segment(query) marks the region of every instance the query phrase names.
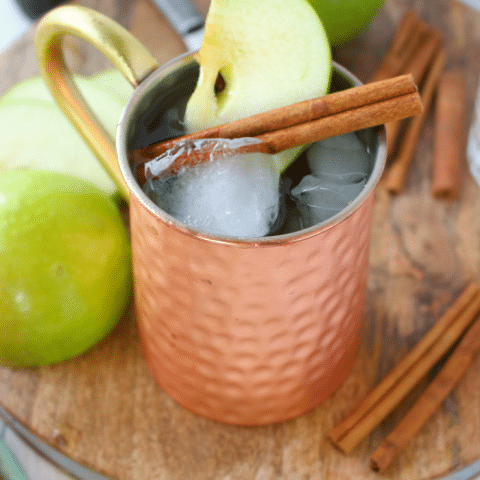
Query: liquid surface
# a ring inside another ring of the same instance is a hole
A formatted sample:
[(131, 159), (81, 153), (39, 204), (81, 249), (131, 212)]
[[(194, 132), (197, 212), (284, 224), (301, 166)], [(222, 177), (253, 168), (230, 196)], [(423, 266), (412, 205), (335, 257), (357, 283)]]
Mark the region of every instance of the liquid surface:
[[(303, 164), (304, 173), (296, 185), (287, 172), (280, 180), (270, 155), (260, 154), (247, 154), (238, 156), (227, 153), (217, 156), (206, 163), (184, 168), (177, 174), (162, 178), (161, 173), (175, 159), (178, 149), (150, 162), (145, 166), (150, 176), (142, 189), (160, 208), (187, 225), (215, 234), (247, 238), (289, 233), (313, 226), (327, 220), (346, 207), (363, 189), (367, 180), (370, 167), (369, 154), (355, 133), (351, 133), (312, 144), (306, 151), (305, 156), (295, 161)], [(201, 148), (202, 141), (197, 141), (185, 148)], [(229, 140), (219, 140), (219, 145), (228, 145)]]
[[(149, 179), (143, 187), (144, 192), (162, 209), (180, 221), (195, 228), (211, 233), (243, 238), (251, 238), (292, 233), (328, 220), (349, 205), (363, 189), (372, 170), (373, 160), (367, 144), (365, 131), (346, 134), (317, 142), (308, 147), (279, 178), (267, 154), (250, 154), (234, 159), (227, 156), (221, 161), (217, 158), (211, 162), (182, 170), (179, 174), (166, 178)], [(186, 98), (179, 97), (161, 110), (152, 107), (154, 114), (147, 112), (143, 119), (142, 145), (185, 133), (182, 121)], [(151, 168), (155, 169), (154, 176), (169, 163), (169, 159), (163, 159), (157, 166), (152, 163)]]

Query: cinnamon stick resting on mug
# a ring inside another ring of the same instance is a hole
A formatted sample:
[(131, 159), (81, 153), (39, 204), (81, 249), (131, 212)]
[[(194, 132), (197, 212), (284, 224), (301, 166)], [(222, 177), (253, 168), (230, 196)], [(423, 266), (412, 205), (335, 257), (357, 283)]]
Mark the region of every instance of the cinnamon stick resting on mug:
[[(259, 140), (236, 149), (234, 153), (245, 153), (260, 152), (272, 154), (294, 147), (303, 145), (327, 138), (362, 129), (377, 126), (395, 120), (418, 114), (422, 111), (422, 103), (416, 86), (411, 75), (404, 75), (395, 78), (372, 83), (356, 87), (260, 114), (206, 130), (148, 146), (131, 152), (131, 158), (137, 166), (137, 175), (140, 183), (144, 183), (149, 174), (145, 167), (145, 162), (161, 155), (181, 142), (198, 139), (213, 138), (230, 138), (253, 137)], [(165, 176), (174, 174), (186, 164), (192, 165), (210, 160), (212, 151), (207, 148), (177, 156), (175, 160), (164, 172)]]

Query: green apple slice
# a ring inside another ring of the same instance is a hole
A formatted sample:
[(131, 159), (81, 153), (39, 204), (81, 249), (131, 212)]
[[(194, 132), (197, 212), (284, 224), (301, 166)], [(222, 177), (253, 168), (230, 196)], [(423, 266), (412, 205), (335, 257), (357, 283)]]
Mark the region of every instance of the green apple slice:
[[(258, 113), (324, 95), (328, 89), (331, 73), (331, 51), (325, 31), (313, 7), (305, 0), (212, 0), (206, 22), (204, 39), (198, 55), (200, 74), (196, 88), (187, 105), (185, 119), (187, 130), (191, 132), (207, 128)], [(295, 148), (273, 156), (279, 170), (284, 170), (302, 148)], [(217, 81), (219, 74), (223, 77), (224, 84), (219, 92)]]
[[(0, 170), (10, 169), (22, 167), (39, 168), (67, 173), (91, 181), (109, 194), (114, 194), (118, 189), (76, 131), (65, 118), (55, 103), (42, 78), (32, 77), (16, 85), (0, 98), (0, 126), (2, 126), (2, 136), (0, 140)], [(121, 74), (113, 71), (93, 77), (74, 76), (76, 83), (85, 99), (109, 134), (114, 138), (119, 118), (128, 97), (133, 89), (128, 94), (126, 88), (120, 81)]]
[[(81, 93), (97, 114), (102, 110), (114, 107), (115, 113), (122, 110), (128, 98), (124, 98), (124, 86), (119, 93), (116, 93), (116, 88), (119, 83), (117, 79), (110, 90), (102, 78), (97, 81), (95, 76), (91, 77), (86, 77), (78, 75), (74, 75), (74, 80)], [(35, 102), (39, 100), (52, 103), (55, 103), (42, 78), (37, 76), (27, 79), (17, 84), (4, 94), (0, 99), (0, 106), (18, 102), (18, 100), (30, 101), (31, 100)]]
[(89, 77), (89, 80), (97, 87), (101, 88), (120, 101), (124, 106), (132, 94), (134, 89), (133, 87), (117, 69), (111, 68), (102, 71)]
[[(2, 134), (0, 138), (0, 171), (21, 168), (33, 168), (66, 173), (87, 180), (96, 185), (109, 194), (113, 195), (117, 191), (117, 187), (103, 167), (74, 128), (59, 109), (54, 105), (48, 105), (36, 104), (28, 105), (20, 103), (7, 104), (0, 108), (0, 130)], [(117, 112), (104, 110), (103, 116), (104, 124), (109, 132), (113, 135), (117, 122), (119, 113), (117, 108)], [(108, 114), (109, 120), (105, 118)]]

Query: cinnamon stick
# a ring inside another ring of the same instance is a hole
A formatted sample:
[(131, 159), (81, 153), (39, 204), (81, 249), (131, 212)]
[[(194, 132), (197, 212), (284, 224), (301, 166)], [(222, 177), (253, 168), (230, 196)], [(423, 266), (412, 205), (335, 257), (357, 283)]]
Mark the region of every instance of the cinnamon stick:
[[(234, 154), (260, 152), (272, 154), (294, 147), (350, 132), (379, 125), (394, 119), (403, 118), (419, 113), (423, 108), (417, 89), (410, 76), (397, 78), (353, 88), (345, 92), (331, 94), (312, 101), (303, 102), (286, 108), (261, 114), (262, 122), (256, 123), (258, 131), (264, 132), (255, 136), (257, 143), (248, 143), (230, 152)], [(182, 151), (178, 150), (174, 160), (160, 172), (163, 177), (176, 173), (186, 164), (192, 165), (210, 160), (215, 155), (225, 153), (225, 148), (213, 149), (211, 145), (206, 148), (193, 148), (184, 141), (185, 138), (192, 139), (191, 135), (151, 147), (157, 152), (173, 145), (189, 145)], [(137, 176), (141, 184), (147, 178), (154, 178), (159, 175), (150, 164), (138, 163), (137, 168)], [(234, 138), (248, 127), (248, 119), (237, 122), (231, 122), (226, 128), (218, 127), (223, 131), (227, 128)], [(272, 126), (291, 124), (292, 119), (301, 123), (271, 131)], [(205, 138), (205, 132), (198, 132), (194, 138)], [(308, 121), (304, 120), (320, 115), (321, 117)], [(281, 111), (287, 111), (287, 115), (282, 117)], [(208, 139), (212, 129), (209, 129), (206, 134)], [(360, 100), (355, 93), (360, 92)], [(137, 151), (136, 160), (140, 162)], [(403, 90), (411, 93), (402, 94)], [(362, 104), (366, 101), (374, 103)]]
[(138, 164), (143, 163), (147, 160), (157, 157), (181, 141), (208, 138), (228, 138), (255, 137), (261, 134), (332, 115), (411, 93), (417, 93), (417, 88), (410, 74), (397, 77), (352, 88), (330, 94), (325, 96), (255, 115), (198, 132), (181, 136), (171, 140), (159, 142), (131, 152), (131, 157), (134, 163)]
[(448, 200), (455, 200), (459, 193), (462, 164), (464, 160), (464, 145), (466, 114), (466, 101), (464, 72), (459, 68), (444, 73), (439, 84), (436, 103), (435, 120), (434, 163), (433, 173), (432, 192), (435, 197)]
[(446, 397), (469, 368), (480, 348), (480, 318), (477, 318), (448, 359), (443, 367), (414, 405), (381, 445), (375, 451), (371, 457), (371, 467), (374, 471), (381, 472), (385, 471), (406, 445), (419, 431), (438, 408)]
[[(423, 30), (419, 34), (420, 45), (417, 45), (418, 49), (405, 66), (402, 72), (412, 74), (415, 83), (420, 84), (426, 73), (430, 64), (439, 50), (442, 38), (441, 33), (435, 29), (431, 29), (425, 24), (423, 24)], [(388, 143), (388, 154), (391, 154), (397, 142), (397, 139), (402, 123), (401, 121), (386, 124)]]
[(425, 75), (432, 60), (438, 52), (441, 45), (442, 37), (440, 30), (430, 28), (425, 25), (423, 35), (423, 41), (417, 52), (414, 55), (405, 67), (404, 72), (411, 74), (416, 84), (420, 84)]
[(433, 96), (443, 69), (445, 61), (445, 55), (442, 49), (436, 56), (424, 82), (420, 92), (424, 108), (421, 114), (417, 115), (410, 121), (400, 149), (391, 168), (387, 173), (386, 182), (386, 188), (392, 194), (398, 194), (403, 188), (405, 181), (413, 156), (417, 142), (419, 136), (423, 127), (427, 112), (433, 100)]
[(418, 93), (416, 92), (392, 98), (368, 105), (352, 109), (315, 120), (272, 132), (268, 132), (255, 137), (267, 146), (258, 150), (273, 154), (290, 148), (350, 132), (376, 126), (388, 122), (393, 118), (405, 118), (419, 113), (423, 108)]
[(428, 372), (439, 359), (446, 353), (465, 330), (479, 312), (480, 308), (480, 288), (477, 284), (472, 282), (467, 287), (462, 294), (418, 344), (359, 405), (355, 410), (330, 432), (328, 436), (336, 446), (346, 453), (350, 453), (360, 441), (378, 425)]
[[(261, 141), (257, 143), (248, 143), (242, 146), (231, 150), (227, 153), (234, 155), (250, 153), (259, 153), (274, 154), (285, 150), (346, 133), (380, 125), (393, 119), (403, 118), (420, 113), (422, 106), (418, 93), (411, 93), (332, 115), (271, 132), (264, 133), (253, 138)], [(208, 148), (191, 149), (187, 148), (183, 154), (176, 155), (174, 161), (162, 170), (161, 176), (167, 176), (178, 173), (185, 165), (194, 165), (207, 162), (216, 157), (226, 153), (227, 148), (212, 148), (213, 145)], [(147, 163), (137, 165), (137, 175), (141, 184), (142, 172), (144, 166), (144, 178), (155, 178), (159, 174), (152, 174), (151, 166)]]

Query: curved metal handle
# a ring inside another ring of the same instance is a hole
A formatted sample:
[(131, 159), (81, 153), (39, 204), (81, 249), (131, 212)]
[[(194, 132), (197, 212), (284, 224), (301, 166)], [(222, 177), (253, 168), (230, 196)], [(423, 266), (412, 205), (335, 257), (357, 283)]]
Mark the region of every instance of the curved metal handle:
[(52, 10), (43, 17), (37, 27), (35, 39), (35, 51), (40, 71), (52, 95), (67, 117), (77, 129), (117, 185), (123, 197), (128, 200), (129, 193), (118, 164), (114, 141), (105, 130), (88, 106), (73, 82), (71, 74), (65, 63), (62, 48), (62, 38), (69, 34), (82, 38), (94, 46), (108, 58), (135, 88), (144, 78), (159, 66), (156, 60), (140, 42), (116, 22), (100, 13), (85, 7), (75, 6), (61, 6)]

